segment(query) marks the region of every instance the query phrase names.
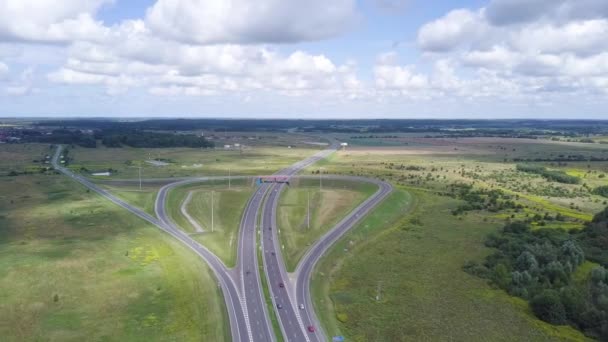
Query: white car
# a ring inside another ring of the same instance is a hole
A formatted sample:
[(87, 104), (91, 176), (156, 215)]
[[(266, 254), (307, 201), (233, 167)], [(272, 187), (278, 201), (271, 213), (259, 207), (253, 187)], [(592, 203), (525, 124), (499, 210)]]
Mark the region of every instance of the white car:
[(299, 307), (301, 310), (304, 310), (304, 304), (300, 304)]

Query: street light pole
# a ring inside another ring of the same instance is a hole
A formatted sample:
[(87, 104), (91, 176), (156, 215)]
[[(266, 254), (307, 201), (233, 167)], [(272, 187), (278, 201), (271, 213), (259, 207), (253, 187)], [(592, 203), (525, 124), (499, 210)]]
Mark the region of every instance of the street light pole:
[(307, 202), (307, 228), (310, 229), (310, 190), (308, 190), (307, 195), (308, 195)]
[(211, 194), (211, 230), (213, 233), (214, 229), (214, 192), (212, 189)]
[(139, 170), (139, 189), (141, 192), (142, 188), (142, 177), (141, 170), (142, 166), (140, 161)]

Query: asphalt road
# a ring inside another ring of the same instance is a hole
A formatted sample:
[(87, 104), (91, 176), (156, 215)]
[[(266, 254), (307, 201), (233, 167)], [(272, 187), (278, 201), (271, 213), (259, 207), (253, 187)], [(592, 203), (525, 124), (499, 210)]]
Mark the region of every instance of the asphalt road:
[(242, 323), (246, 322), (239, 298), (240, 298), (233, 280), (221, 262), (216, 256), (173, 225), (168, 218), (166, 211), (161, 203), (165, 203), (167, 191), (167, 186), (163, 187), (159, 193), (155, 207), (159, 219), (153, 217), (142, 210), (132, 206), (99, 187), (85, 178), (73, 173), (68, 169), (60, 165), (59, 161), (63, 148), (59, 145), (52, 160), (52, 164), (55, 169), (70, 178), (80, 183), (89, 189), (97, 193), (114, 203), (154, 225), (163, 231), (169, 234), (190, 248), (208, 263), (215, 274), (222, 289), (230, 321), (231, 335), (233, 341), (254, 341), (249, 335), (245, 324)]
[(332, 245), (349, 230), (355, 226), (361, 219), (371, 211), (391, 193), (393, 189), (391, 184), (379, 180), (358, 178), (361, 181), (371, 182), (377, 184), (379, 188), (376, 193), (361, 204), (320, 239), (309, 249), (300, 262), (294, 274), (296, 280), (294, 290), (297, 304), (303, 304), (305, 309), (301, 310), (300, 316), (303, 327), (314, 326), (316, 329), (315, 333), (310, 335), (310, 341), (324, 341), (326, 334), (323, 333), (321, 324), (316, 316), (311, 298), (310, 283), (312, 272), (316, 264)]
[[(279, 184), (273, 186), (264, 205), (262, 217), (264, 258), (266, 274), (270, 287), (276, 311), (280, 321), (284, 337), (289, 341), (325, 341), (326, 337), (316, 316), (310, 295), (310, 277), (315, 265), (328, 249), (343, 235), (356, 224), (392, 191), (392, 185), (378, 180), (360, 177), (338, 176), (324, 176), (325, 179), (345, 179), (376, 184), (379, 188), (373, 195), (357, 207), (311, 247), (304, 256), (293, 274), (287, 272), (281, 253), (282, 249), (280, 243), (276, 221), (279, 196), (285, 185)], [(313, 333), (308, 330), (309, 325), (315, 328)], [(299, 309), (301, 303), (305, 308)], [(305, 176), (299, 178), (311, 178)], [(280, 304), (281, 309), (277, 309)]]
[[(282, 332), (287, 341), (322, 341), (326, 339), (314, 312), (309, 289), (310, 277), (315, 265), (329, 247), (387, 196), (393, 190), (389, 184), (381, 181), (358, 177), (322, 176), (329, 178), (371, 182), (379, 185), (379, 190), (341, 221), (308, 250), (294, 274), (287, 274), (281, 253), (276, 224), (276, 211), (279, 195), (285, 184), (263, 184), (254, 193), (247, 204), (241, 223), (237, 266), (231, 270), (227, 269), (220, 259), (177, 227), (167, 214), (166, 203), (167, 194), (172, 188), (190, 183), (225, 177), (209, 177), (174, 180), (161, 188), (156, 199), (155, 210), (158, 219), (137, 208), (121, 200), (95, 184), (63, 167), (58, 162), (63, 147), (58, 147), (52, 162), (55, 169), (143, 219), (153, 224), (190, 248), (208, 263), (215, 274), (222, 289), (230, 320), (232, 341), (275, 341), (261, 284), (256, 247), (258, 214), (262, 208), (261, 218), (260, 237), (265, 271), (274, 307), (280, 322)], [(333, 144), (327, 149), (274, 174), (291, 177), (308, 166), (326, 157), (335, 151), (337, 144)], [(307, 330), (307, 326), (313, 326), (317, 329), (313, 334)], [(298, 308), (299, 304), (304, 304), (304, 311)]]

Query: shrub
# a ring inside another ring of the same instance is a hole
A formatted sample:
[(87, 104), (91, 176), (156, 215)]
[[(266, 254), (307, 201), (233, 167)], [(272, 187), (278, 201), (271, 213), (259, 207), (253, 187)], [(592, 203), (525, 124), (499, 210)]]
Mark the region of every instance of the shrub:
[(544, 321), (554, 324), (564, 324), (566, 321), (566, 311), (559, 295), (555, 290), (545, 290), (533, 298), (530, 304), (535, 315)]

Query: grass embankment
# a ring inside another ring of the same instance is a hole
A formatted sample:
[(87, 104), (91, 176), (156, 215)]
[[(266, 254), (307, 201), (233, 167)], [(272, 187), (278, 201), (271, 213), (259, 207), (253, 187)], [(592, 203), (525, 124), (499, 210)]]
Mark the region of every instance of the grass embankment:
[(487, 283), (465, 273), (461, 268), (466, 261), (483, 258), (489, 251), (483, 244), (486, 235), (496, 229), (498, 225), (484, 222), (482, 215), (470, 215), (456, 220), (449, 212), (458, 205), (458, 201), (420, 191), (411, 191), (413, 198), (406, 192), (397, 191), (359, 225), (337, 244), (318, 266), (313, 279), (312, 288), (316, 309), (329, 335), (344, 335), (352, 341), (454, 340), (583, 340), (583, 335), (569, 327), (555, 327), (535, 319), (524, 301), (511, 297), (501, 290), (492, 289)]
[[(280, 230), (279, 238), (283, 247), (283, 254), (288, 271), (293, 271), (310, 245), (316, 241), (357, 206), (377, 190), (377, 185), (345, 181), (326, 180), (322, 190), (318, 185), (318, 181), (306, 180), (301, 180), (294, 186), (286, 187), (280, 197), (277, 212), (277, 223)], [(307, 210), (309, 195), (310, 197), (310, 227), (308, 227)]]
[(104, 186), (108, 191), (128, 203), (143, 210), (154, 217), (156, 216), (154, 208), (156, 199), (159, 189), (158, 187), (154, 187), (144, 186), (140, 191), (139, 187), (122, 187)]
[[(169, 193), (167, 206), (172, 219), (185, 231), (192, 234), (192, 237), (201, 243), (220, 258), (228, 267), (233, 267), (236, 262), (239, 228), (244, 209), (254, 189), (253, 187), (247, 185), (247, 181), (235, 181), (230, 189), (223, 181), (214, 183), (190, 185), (174, 189)], [(190, 202), (186, 207), (188, 213), (206, 232), (197, 233), (194, 227), (181, 212), (181, 207), (190, 191), (192, 195)], [(211, 190), (213, 194), (214, 216), (213, 233), (211, 230)]]
[(148, 341), (175, 340), (192, 341), (196, 340), (219, 341), (229, 340), (228, 320), (220, 291), (211, 272), (197, 256), (142, 220), (62, 176), (21, 176), (0, 179), (0, 318), (0, 335), (3, 341), (61, 340), (66, 341), (99, 340)]

